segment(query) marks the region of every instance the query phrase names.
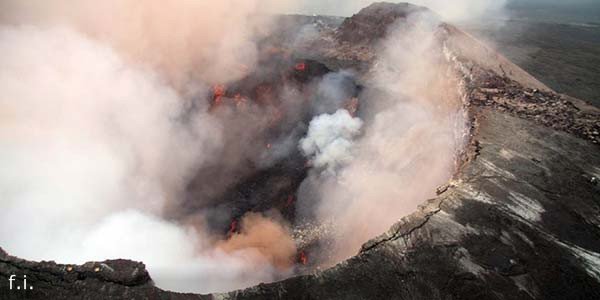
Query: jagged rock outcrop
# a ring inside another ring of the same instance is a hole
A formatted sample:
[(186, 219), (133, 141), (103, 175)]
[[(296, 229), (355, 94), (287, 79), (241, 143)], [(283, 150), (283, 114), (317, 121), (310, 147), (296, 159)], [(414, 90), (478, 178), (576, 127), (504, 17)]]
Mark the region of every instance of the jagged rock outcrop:
[[(600, 157), (599, 138), (600, 110), (575, 99), (555, 93), (516, 66), (450, 25), (441, 25), (439, 35), (446, 57), (461, 77), (460, 87), (471, 124), (470, 140), (464, 155), (463, 163), (452, 180), (438, 189), (438, 197), (423, 202), (418, 211), (402, 219), (387, 232), (365, 243), (357, 255), (327, 270), (229, 293), (213, 295), (180, 294), (163, 291), (154, 286), (143, 264), (121, 260), (75, 266), (60, 265), (49, 262), (30, 262), (11, 257), (0, 249), (0, 299), (350, 299), (600, 299)], [(407, 5), (378, 4), (361, 14), (378, 13), (376, 17), (360, 14), (342, 25), (374, 30), (370, 22), (388, 18), (402, 18)], [(8, 276), (27, 270), (28, 280), (36, 289), (22, 293), (7, 290)], [(331, 63), (340, 52), (323, 52), (330, 55), (323, 59)]]
[(422, 7), (406, 3), (395, 4), (382, 2), (371, 5), (363, 9), (358, 13), (347, 19), (341, 24), (337, 31), (336, 36), (340, 41), (350, 43), (355, 45), (375, 42), (384, 37), (388, 30), (389, 26), (398, 21), (406, 18), (415, 13), (424, 12), (428, 12), (427, 8)]
[[(160, 299), (166, 295), (171, 299), (203, 299), (196, 295), (174, 294), (164, 292), (154, 287), (151, 279), (143, 263), (126, 260), (110, 260), (102, 262), (91, 262), (80, 266), (74, 265), (63, 265), (52, 262), (29, 262), (9, 255), (0, 248), (0, 299)], [(16, 285), (23, 285), (23, 275), (27, 276), (28, 285), (34, 288), (30, 290), (16, 290)], [(14, 274), (18, 276), (12, 291), (9, 287), (9, 277)]]

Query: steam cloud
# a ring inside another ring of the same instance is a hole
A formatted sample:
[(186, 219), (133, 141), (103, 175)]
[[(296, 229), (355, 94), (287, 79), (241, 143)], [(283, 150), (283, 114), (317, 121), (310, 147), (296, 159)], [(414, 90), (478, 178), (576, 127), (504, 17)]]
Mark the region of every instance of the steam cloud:
[[(392, 29), (379, 48), (377, 61), (367, 84), (369, 88), (360, 95), (362, 100), (368, 99), (371, 108), (361, 115), (364, 120), (363, 133), (353, 144), (344, 139), (331, 155), (316, 158), (328, 163), (330, 156), (343, 158), (352, 157), (335, 172), (313, 172), (305, 182), (299, 202), (313, 202), (315, 193), (319, 199), (315, 213), (320, 221), (334, 223), (335, 247), (329, 262), (331, 264), (354, 255), (365, 241), (383, 232), (401, 217), (413, 212), (423, 200), (435, 196), (436, 187), (448, 180), (453, 173), (457, 150), (461, 148), (465, 121), (462, 114), (461, 101), (456, 82), (440, 54), (439, 44), (435, 39), (435, 30), (439, 23), (430, 13), (411, 16), (405, 24), (401, 24)], [(332, 116), (323, 115), (313, 120), (307, 137), (300, 145), (307, 155), (335, 144), (332, 140), (341, 133), (339, 127), (330, 125)], [(362, 122), (350, 120), (346, 113), (346, 137), (352, 136)], [(345, 115), (338, 110), (339, 118)]]
[[(212, 84), (232, 82), (256, 67), (258, 54), (254, 40), (269, 33), (271, 21), (261, 9), (271, 6), (271, 11), (296, 11), (317, 3), (266, 0), (190, 1), (169, 2), (159, 1), (28, 1), (8, 0), (0, 2), (0, 199), (0, 245), (10, 253), (29, 259), (75, 263), (125, 257), (145, 262), (158, 287), (187, 292), (215, 292), (239, 288), (291, 275), (291, 261), (296, 250), (287, 225), (278, 216), (249, 214), (240, 220), (241, 232), (224, 241), (205, 230), (203, 215), (181, 219), (174, 211), (186, 185), (199, 170), (218, 168), (220, 173), (204, 178), (200, 202), (225, 190), (234, 182), (231, 175), (245, 172), (244, 160), (266, 166), (298, 147), (318, 166), (304, 184), (321, 196), (314, 212), (321, 221), (339, 220), (335, 262), (354, 254), (362, 242), (386, 230), (396, 219), (410, 212), (453, 172), (454, 151), (459, 147), (456, 135), (462, 130), (458, 96), (450, 91), (455, 89), (433, 49), (433, 23), (419, 18), (410, 30), (398, 28), (380, 48), (378, 65), (361, 97), (368, 98), (374, 109), (356, 119), (339, 106), (349, 95), (344, 83), (349, 73), (342, 72), (326, 76), (317, 86), (322, 105), (311, 108), (320, 115), (310, 123), (307, 135), (298, 146), (297, 132), (279, 139), (268, 158), (256, 140), (267, 125), (258, 107), (249, 106), (247, 113), (233, 117), (227, 109), (211, 115), (206, 103), (191, 101), (194, 97), (210, 93)], [(356, 1), (346, 6), (354, 12), (367, 3)], [(434, 8), (443, 8), (444, 1), (427, 2)], [(464, 5), (480, 2), (463, 0)]]
[(363, 122), (360, 119), (352, 117), (347, 110), (339, 110), (335, 113), (330, 115), (326, 114), (321, 115), (312, 120), (309, 126), (307, 137), (301, 140), (300, 146), (304, 154), (308, 156), (314, 156), (313, 165), (319, 168), (326, 167), (329, 171), (334, 172), (335, 168), (343, 163), (352, 160), (350, 153), (352, 146), (352, 140), (359, 132)]
[[(3, 207), (0, 220), (0, 243), (10, 251), (27, 258), (53, 260), (72, 263), (123, 257), (133, 258), (145, 261), (160, 287), (199, 291), (229, 289), (272, 279), (276, 271), (263, 253), (254, 253), (253, 247), (231, 251), (210, 248), (210, 236), (194, 227), (184, 227), (160, 218), (164, 206), (180, 193), (183, 185), (195, 169), (217, 154), (224, 145), (222, 122), (201, 110), (183, 119), (186, 101), (151, 72), (129, 66), (109, 48), (68, 29), (41, 29), (26, 27), (0, 29), (0, 76), (2, 123), (0, 134), (2, 165), (0, 172), (0, 187)], [(279, 238), (284, 243), (272, 243), (262, 248), (293, 256), (294, 250), (289, 248), (290, 238), (280, 233)], [(286, 232), (285, 228), (273, 221), (263, 219), (281, 232)], [(250, 234), (247, 239), (262, 239), (264, 235)], [(276, 262), (281, 266), (282, 257), (280, 253)], [(190, 284), (191, 277), (197, 279), (197, 284)], [(253, 231), (252, 224), (243, 230)]]
[[(160, 1), (113, 1), (45, 2), (3, 1), (0, 5), (0, 86), (2, 93), (0, 100), (0, 189), (2, 208), (0, 212), (0, 245), (13, 254), (30, 259), (77, 263), (115, 258), (129, 258), (144, 261), (159, 287), (183, 291), (206, 292), (229, 290), (272, 280), (288, 272), (295, 249), (284, 224), (270, 217), (249, 216), (241, 221), (243, 240), (220, 241), (205, 230), (201, 221), (176, 222), (165, 217), (180, 198), (189, 178), (209, 162), (231, 161), (221, 167), (235, 174), (235, 158), (248, 156), (247, 140), (231, 145), (240, 126), (258, 131), (265, 122), (245, 115), (237, 123), (229, 120), (227, 114), (208, 114), (207, 102), (191, 102), (192, 96), (210, 93), (210, 84), (238, 79), (243, 65), (251, 69), (256, 61), (255, 37), (268, 28), (268, 18), (250, 16), (261, 6), (257, 1), (184, 1), (167, 4)], [(227, 188), (227, 180), (212, 182), (213, 187)], [(279, 243), (264, 243), (275, 236)]]

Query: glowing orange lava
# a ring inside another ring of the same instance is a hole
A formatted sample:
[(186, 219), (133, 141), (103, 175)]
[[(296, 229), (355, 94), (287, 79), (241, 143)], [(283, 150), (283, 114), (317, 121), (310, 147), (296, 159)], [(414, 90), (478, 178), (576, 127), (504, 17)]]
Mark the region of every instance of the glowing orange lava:
[(236, 233), (237, 227), (237, 220), (233, 219), (230, 225), (230, 228), (227, 234), (229, 236), (234, 235), (232, 234)]
[(297, 63), (295, 66), (295, 70), (300, 71), (298, 72), (302, 72), (306, 71), (307, 66), (306, 65), (304, 62), (300, 62), (302, 63)]
[(308, 258), (305, 252), (303, 251), (302, 250), (299, 254), (298, 261), (299, 259), (299, 261), (302, 265), (306, 265), (308, 262)]
[(213, 99), (212, 108), (213, 108), (220, 105), (221, 104), (223, 100), (223, 96), (224, 96), (226, 92), (226, 88), (224, 85), (218, 84), (214, 86), (213, 87)]

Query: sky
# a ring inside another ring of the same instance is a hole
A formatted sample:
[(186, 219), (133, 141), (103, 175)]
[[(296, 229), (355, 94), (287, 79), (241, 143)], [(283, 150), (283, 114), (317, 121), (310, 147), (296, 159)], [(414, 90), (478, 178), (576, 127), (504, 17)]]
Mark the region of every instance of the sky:
[[(596, 0), (413, 0), (408, 2), (428, 7), (445, 17), (447, 21), (465, 21), (490, 17), (497, 18), (528, 18), (539, 21), (558, 20), (588, 22), (597, 22), (600, 18), (600, 1)], [(342, 16), (350, 16), (356, 13), (362, 8), (376, 1), (370, 0), (305, 0), (290, 13), (331, 15)], [(403, 1), (390, 1), (394, 3)]]

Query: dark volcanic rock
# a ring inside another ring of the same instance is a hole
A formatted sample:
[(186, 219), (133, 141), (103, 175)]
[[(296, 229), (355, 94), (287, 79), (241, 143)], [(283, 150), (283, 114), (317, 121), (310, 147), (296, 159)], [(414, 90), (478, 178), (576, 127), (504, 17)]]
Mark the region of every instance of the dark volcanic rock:
[[(330, 269), (230, 293), (206, 296), (165, 292), (153, 286), (143, 264), (120, 260), (71, 267), (50, 262), (29, 262), (9, 256), (0, 249), (0, 299), (345, 299), (600, 299), (600, 154), (598, 140), (600, 112), (576, 100), (555, 93), (514, 65), (450, 25), (442, 25), (438, 36), (444, 55), (461, 79), (460, 86), (471, 122), (471, 139), (464, 156), (464, 162), (453, 179), (438, 190), (438, 196), (425, 202), (418, 210), (391, 227), (388, 232), (367, 242), (356, 256)], [(378, 4), (361, 12), (362, 16), (347, 20), (338, 33), (357, 31), (356, 35), (339, 38), (358, 42), (366, 40), (371, 30), (375, 36), (386, 31), (382, 24), (392, 24), (394, 19), (381, 18), (380, 14), (391, 11), (394, 18), (406, 18), (407, 5)], [(35, 290), (26, 292), (8, 291), (8, 276), (25, 274)], [(349, 47), (323, 56), (332, 65), (353, 55), (342, 52), (358, 48)], [(372, 57), (368, 46), (360, 49), (368, 61)]]
[[(45, 262), (35, 263), (9, 256), (0, 248), (0, 299), (101, 299), (130, 297), (140, 299), (157, 299), (162, 292), (154, 287), (144, 264), (127, 260), (110, 260), (102, 262), (90, 262), (81, 266), (73, 265), (63, 265), (52, 262)], [(15, 285), (23, 284), (23, 275), (27, 276), (28, 285), (35, 287), (31, 290), (24, 291), (16, 290), (10, 291), (8, 278), (12, 275), (18, 276)]]
[(407, 3), (394, 4), (385, 2), (373, 4), (361, 10), (360, 12), (345, 20), (338, 29), (336, 37), (341, 41), (356, 44), (370, 43), (378, 40), (385, 36), (388, 30), (389, 26), (408, 17), (416, 12), (431, 12), (426, 8)]

